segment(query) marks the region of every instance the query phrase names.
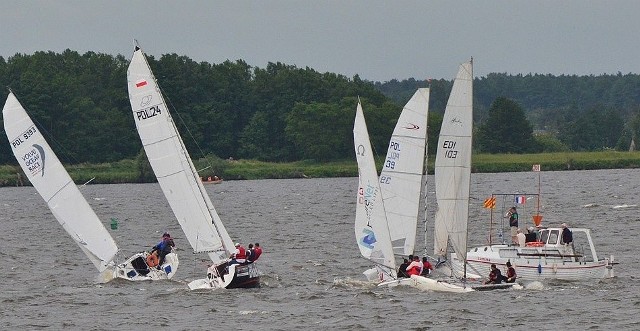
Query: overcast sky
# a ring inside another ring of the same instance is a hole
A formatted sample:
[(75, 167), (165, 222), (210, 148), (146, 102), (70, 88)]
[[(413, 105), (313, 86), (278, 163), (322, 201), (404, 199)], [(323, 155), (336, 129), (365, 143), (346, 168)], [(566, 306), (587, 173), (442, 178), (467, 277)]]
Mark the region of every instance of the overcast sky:
[(137, 39), (145, 52), (157, 57), (166, 53), (185, 55), (195, 60), (213, 63), (241, 59), (254, 66), (264, 68), (268, 62), (279, 62), (352, 76), (357, 74), (364, 79), (378, 81), (412, 78), (453, 79), (458, 65), (473, 56), (475, 76), (484, 76), (491, 72), (593, 75), (623, 73), (640, 73), (640, 0), (494, 0), (390, 1), (371, 0), (299, 1), (269, 0), (248, 1), (136, 0), (76, 0), (37, 1), (25, 0), (0, 0), (0, 56), (7, 58), (16, 54), (51, 50), (57, 52), (69, 49), (82, 53), (92, 51), (130, 57), (133, 51), (132, 40)]

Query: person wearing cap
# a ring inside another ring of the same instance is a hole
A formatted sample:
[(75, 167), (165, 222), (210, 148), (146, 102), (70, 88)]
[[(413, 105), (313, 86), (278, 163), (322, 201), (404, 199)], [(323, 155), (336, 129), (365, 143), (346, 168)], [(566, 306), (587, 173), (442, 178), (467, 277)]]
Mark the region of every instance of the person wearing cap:
[(515, 206), (514, 206), (510, 208), (505, 217), (509, 218), (509, 222), (511, 233), (512, 243), (514, 244), (518, 244), (517, 234), (518, 224), (518, 215), (517, 210)]
[(240, 243), (236, 243), (235, 246), (235, 251), (231, 254), (230, 259), (231, 259), (230, 264), (245, 264), (247, 255), (246, 254), (246, 250)]
[(506, 283), (514, 283), (517, 277), (517, 275), (515, 269), (512, 265), (510, 261), (507, 261), (506, 264), (507, 269), (506, 274), (507, 275), (503, 278)]
[(162, 237), (161, 241), (152, 248), (150, 254), (157, 252), (159, 260), (158, 269), (164, 262), (165, 256), (170, 253), (175, 246), (174, 240), (173, 239), (168, 232), (165, 232)]
[(562, 226), (561, 240), (562, 238), (562, 244), (566, 245), (570, 245), (572, 243), (573, 239), (571, 230), (568, 227), (566, 223), (562, 223), (561, 228)]

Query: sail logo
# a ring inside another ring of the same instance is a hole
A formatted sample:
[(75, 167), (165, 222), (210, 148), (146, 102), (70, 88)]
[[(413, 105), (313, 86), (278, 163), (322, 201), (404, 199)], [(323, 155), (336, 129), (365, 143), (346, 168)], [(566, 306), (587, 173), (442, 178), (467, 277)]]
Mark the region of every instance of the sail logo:
[(138, 111), (136, 111), (136, 116), (138, 120), (143, 120), (151, 118), (156, 116), (162, 113), (160, 106), (161, 105), (153, 105), (155, 106), (148, 107)]
[(365, 228), (362, 231), (362, 236), (359, 241), (360, 245), (361, 245), (369, 249), (373, 249), (377, 240), (375, 234), (372, 230)]
[(408, 123), (402, 128), (412, 130), (419, 130), (420, 128), (421, 127), (417, 125), (412, 123)]
[(40, 172), (42, 177), (44, 176), (45, 154), (44, 149), (40, 145), (34, 144), (32, 149), (28, 152), (23, 155), (20, 159), (24, 163), (25, 167), (31, 173), (32, 177)]
[(140, 88), (145, 86), (147, 85), (147, 81), (143, 79), (141, 80), (140, 80), (135, 84), (136, 88)]
[(149, 105), (149, 104), (152, 100), (152, 95), (145, 95), (141, 100), (140, 106), (143, 107), (145, 107)]

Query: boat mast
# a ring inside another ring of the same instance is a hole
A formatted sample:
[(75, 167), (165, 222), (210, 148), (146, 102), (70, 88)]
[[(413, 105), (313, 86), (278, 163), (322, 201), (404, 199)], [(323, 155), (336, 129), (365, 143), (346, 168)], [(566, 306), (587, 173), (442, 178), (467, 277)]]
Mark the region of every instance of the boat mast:
[[(423, 173), (424, 183), (423, 187), (424, 213), (424, 256), (428, 256), (427, 243), (427, 235), (428, 231), (427, 228), (428, 222), (427, 213), (428, 207), (427, 203), (428, 201), (427, 197), (428, 193), (428, 188), (427, 184), (428, 180), (428, 137), (429, 127), (427, 123), (426, 128), (427, 133), (425, 136), (425, 147)], [(429, 92), (430, 94), (431, 84), (431, 79), (427, 79)], [(427, 116), (426, 122), (428, 123), (428, 111)], [(426, 106), (428, 110), (428, 101)]]

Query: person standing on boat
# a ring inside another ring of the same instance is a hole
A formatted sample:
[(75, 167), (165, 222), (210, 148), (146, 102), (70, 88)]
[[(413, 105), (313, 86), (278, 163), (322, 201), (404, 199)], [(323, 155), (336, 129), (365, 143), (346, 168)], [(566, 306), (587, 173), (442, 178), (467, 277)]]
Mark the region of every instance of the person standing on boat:
[(516, 271), (515, 269), (510, 262), (511, 261), (507, 261), (506, 264), (507, 269), (506, 274), (503, 279), (504, 279), (505, 283), (514, 283), (517, 277)]
[(256, 242), (255, 245), (253, 253), (254, 257), (253, 255), (252, 259), (254, 262), (259, 258), (262, 253), (262, 248), (261, 248), (259, 243)]
[(522, 230), (518, 228), (517, 231), (517, 236), (516, 234), (518, 245), (521, 247), (525, 247), (526, 243), (526, 237)]
[(496, 266), (497, 265), (493, 264), (491, 266), (491, 270), (489, 274), (489, 279), (484, 282), (484, 284), (499, 284), (501, 283), (503, 278), (500, 271)]
[(517, 210), (515, 206), (514, 206), (510, 208), (505, 217), (510, 219), (509, 220), (509, 224), (510, 226), (512, 243), (514, 244), (518, 244), (517, 236), (518, 222), (518, 215)]
[(230, 255), (231, 260), (228, 264), (245, 264), (247, 255), (246, 250), (243, 246), (240, 245), (240, 243), (236, 243), (235, 246), (235, 251)]
[(159, 259), (158, 266), (161, 266), (164, 262), (166, 255), (170, 253), (175, 246), (174, 240), (173, 239), (168, 232), (165, 232), (162, 237), (162, 240), (152, 248), (150, 254), (156, 253)]
[(566, 245), (570, 245), (573, 241), (572, 232), (568, 227), (566, 223), (562, 223), (561, 228), (562, 226), (562, 232), (561, 236), (562, 240), (562, 244)]

